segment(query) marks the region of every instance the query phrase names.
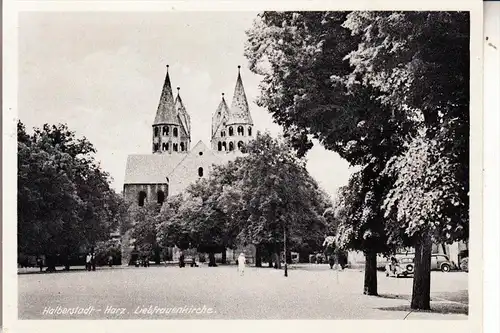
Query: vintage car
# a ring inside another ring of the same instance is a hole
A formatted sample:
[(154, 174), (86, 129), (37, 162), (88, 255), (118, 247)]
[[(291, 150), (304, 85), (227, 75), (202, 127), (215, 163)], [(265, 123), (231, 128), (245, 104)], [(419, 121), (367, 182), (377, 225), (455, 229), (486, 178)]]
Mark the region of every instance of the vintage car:
[(392, 257), (391, 262), (386, 265), (386, 277), (395, 277), (397, 278), (401, 276), (412, 276), (414, 273), (414, 258), (415, 257), (411, 256), (398, 257), (400, 258)]
[(448, 272), (453, 269), (457, 269), (456, 264), (451, 261), (447, 255), (441, 254), (432, 254), (431, 259), (431, 270), (440, 270), (443, 272)]

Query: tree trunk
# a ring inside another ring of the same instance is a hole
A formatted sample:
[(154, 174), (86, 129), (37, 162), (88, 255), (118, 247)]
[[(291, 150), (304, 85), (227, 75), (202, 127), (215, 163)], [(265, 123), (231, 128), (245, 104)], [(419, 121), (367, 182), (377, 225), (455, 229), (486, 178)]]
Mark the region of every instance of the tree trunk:
[(415, 266), (411, 306), (412, 309), (426, 310), (430, 310), (430, 269), (431, 263), (432, 241), (430, 235), (424, 234), (417, 239), (415, 246), (415, 256), (414, 260)]
[(365, 253), (365, 265), (364, 288), (364, 295), (378, 295), (377, 288), (377, 253), (372, 250), (366, 250)]
[(279, 251), (274, 253), (275, 264), (274, 268), (277, 269), (281, 269), (281, 262), (280, 258)]
[(210, 252), (209, 253), (209, 262), (208, 266), (211, 267), (216, 267), (215, 256), (214, 252), (212, 251)]
[(226, 248), (224, 248), (222, 252), (222, 257), (221, 262), (222, 264), (226, 264), (227, 262), (227, 257)]
[(53, 255), (46, 255), (46, 264), (47, 268), (46, 271), (49, 272), (55, 272), (56, 270), (55, 263), (55, 259)]
[(161, 248), (157, 245), (155, 246), (154, 255), (154, 260), (156, 265), (160, 265), (161, 263)]
[(255, 266), (258, 267), (262, 267), (262, 260), (261, 247), (260, 245), (256, 245), (256, 256), (255, 260), (256, 260)]

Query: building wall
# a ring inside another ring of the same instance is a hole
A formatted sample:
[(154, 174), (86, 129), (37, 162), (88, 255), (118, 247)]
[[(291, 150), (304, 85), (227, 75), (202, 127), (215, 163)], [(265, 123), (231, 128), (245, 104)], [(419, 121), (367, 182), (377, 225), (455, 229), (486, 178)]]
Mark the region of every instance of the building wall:
[(125, 201), (134, 203), (137, 205), (139, 201), (139, 193), (142, 191), (146, 193), (146, 198), (144, 204), (151, 203), (157, 203), (157, 194), (160, 190), (164, 192), (165, 196), (165, 201), (169, 194), (169, 188), (168, 184), (124, 184), (124, 197)]
[[(246, 145), (250, 141), (254, 138), (253, 126), (248, 124), (232, 124), (223, 126), (215, 133), (214, 137), (211, 141), (212, 150), (217, 151), (225, 151), (230, 152), (230, 143), (234, 144), (233, 145), (233, 151), (238, 151), (238, 143), (241, 142)], [(243, 132), (238, 133), (238, 127), (242, 126)], [(230, 135), (230, 128), (232, 128), (233, 135)], [(224, 136), (221, 134), (224, 133)]]

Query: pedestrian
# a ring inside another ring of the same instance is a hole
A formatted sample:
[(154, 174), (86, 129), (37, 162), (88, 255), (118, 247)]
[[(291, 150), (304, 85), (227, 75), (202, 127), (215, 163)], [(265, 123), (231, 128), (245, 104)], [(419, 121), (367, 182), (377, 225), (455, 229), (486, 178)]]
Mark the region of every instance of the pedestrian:
[(198, 264), (196, 262), (195, 256), (193, 256), (192, 259), (190, 266), (193, 267), (198, 267)]
[(108, 263), (109, 267), (112, 267), (113, 263), (113, 256), (111, 255), (109, 255), (108, 259)]
[(43, 270), (43, 261), (39, 256), (37, 259), (37, 265), (39, 268), (41, 273)]
[(240, 276), (242, 276), (244, 275), (244, 271), (246, 262), (246, 259), (244, 253), (240, 253), (240, 254), (237, 261), (238, 261), (238, 270), (240, 274)]
[(89, 271), (91, 270), (91, 263), (92, 257), (90, 252), (89, 252), (86, 257), (86, 270)]
[(95, 271), (96, 269), (96, 259), (94, 251), (91, 255), (91, 263), (92, 271)]
[(335, 260), (333, 255), (330, 255), (329, 257), (329, 261), (330, 269), (333, 269), (334, 263), (335, 265)]
[(179, 259), (179, 267), (181, 268), (185, 267), (185, 265), (184, 258), (185, 258), (183, 253), (181, 253)]

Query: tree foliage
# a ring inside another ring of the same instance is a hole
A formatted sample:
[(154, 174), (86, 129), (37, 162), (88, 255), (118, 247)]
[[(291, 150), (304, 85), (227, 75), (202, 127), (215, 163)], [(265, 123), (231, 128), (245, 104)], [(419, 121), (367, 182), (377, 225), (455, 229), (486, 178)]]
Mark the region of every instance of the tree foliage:
[(239, 244), (250, 244), (269, 247), (274, 251), (282, 248), (284, 227), (289, 238), (289, 245), (296, 246), (306, 243), (321, 244), (325, 231), (325, 221), (321, 214), (331, 204), (326, 196), (307, 172), (304, 161), (296, 157), (291, 148), (282, 140), (273, 139), (270, 135), (257, 133), (257, 138), (245, 147), (246, 154), (227, 164), (214, 166), (209, 176), (201, 179), (188, 187), (180, 202), (178, 209), (172, 214), (165, 217), (159, 228), (164, 244), (174, 244), (182, 248), (181, 242), (187, 243), (203, 252), (219, 252), (228, 247), (232, 248)]
[[(422, 240), (430, 229), (435, 241), (451, 241), (468, 237), (469, 73), (469, 14), (460, 12), (267, 12), (259, 14), (248, 34), (246, 53), (251, 70), (263, 76), (258, 104), (267, 108), (277, 122), (283, 126), (299, 154), (303, 154), (311, 147), (310, 136), (315, 137), (328, 149), (335, 151), (352, 165), (361, 166), (361, 171), (351, 177), (349, 186), (340, 192), (341, 202), (339, 213), (343, 220), (339, 241), (352, 248), (383, 250), (383, 245), (416, 244), (431, 244)], [(416, 264), (417, 275), (428, 275), (427, 271), (421, 271)]]
[(99, 241), (108, 239), (111, 232), (117, 229), (126, 212), (126, 206), (121, 197), (111, 188), (109, 175), (103, 171), (94, 158), (95, 148), (86, 138), (79, 138), (65, 125), (45, 125), (41, 128), (36, 128), (32, 134), (27, 133), (24, 125), (19, 121), (18, 126), (18, 252), (23, 253), (54, 255), (58, 254), (67, 255), (77, 252), (83, 247), (92, 247)]

